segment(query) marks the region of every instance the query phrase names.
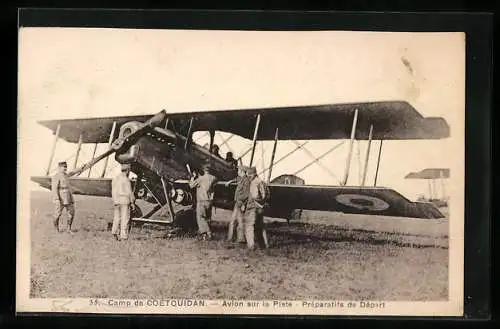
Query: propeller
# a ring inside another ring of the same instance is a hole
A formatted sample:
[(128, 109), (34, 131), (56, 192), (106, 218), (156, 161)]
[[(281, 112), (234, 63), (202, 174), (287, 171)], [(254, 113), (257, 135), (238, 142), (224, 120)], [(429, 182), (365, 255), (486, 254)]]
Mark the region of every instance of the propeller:
[(92, 167), (97, 163), (112, 154), (134, 141), (143, 134), (150, 129), (152, 129), (157, 126), (166, 118), (167, 114), (165, 110), (163, 110), (151, 118), (142, 124), (139, 129), (129, 135), (116, 139), (111, 145), (109, 149), (100, 155), (94, 158), (89, 162), (67, 174), (69, 177), (77, 175)]

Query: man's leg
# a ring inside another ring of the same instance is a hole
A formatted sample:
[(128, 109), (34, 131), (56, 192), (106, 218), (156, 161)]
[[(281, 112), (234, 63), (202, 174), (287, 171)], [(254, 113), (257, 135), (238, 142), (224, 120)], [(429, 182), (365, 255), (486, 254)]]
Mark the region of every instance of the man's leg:
[(128, 239), (128, 225), (130, 217), (130, 207), (127, 203), (127, 205), (120, 205), (121, 218), (120, 229), (120, 238), (125, 240)]
[(230, 243), (233, 239), (234, 231), (235, 227), (237, 212), (237, 207), (236, 204), (233, 210), (229, 224), (228, 231), (228, 235), (227, 239)]
[(255, 224), (258, 240), (258, 242), (261, 248), (268, 248), (267, 232), (266, 232), (264, 224), (264, 219), (263, 212), (261, 211), (257, 211), (256, 216), (256, 226)]
[(53, 224), (57, 231), (59, 231), (59, 221), (62, 211), (62, 207), (59, 201), (53, 201)]
[(114, 205), (114, 212), (112, 228), (111, 232), (117, 239), (118, 237), (118, 229), (120, 224), (121, 218), (121, 216), (120, 205)]
[(213, 208), (211, 203), (209, 202), (203, 202), (202, 205), (203, 209), (202, 213), (204, 222), (205, 222), (206, 226), (206, 233), (208, 237), (209, 238), (213, 237), (212, 236), (210, 225), (212, 217), (212, 212)]
[(254, 209), (249, 210), (245, 211), (244, 215), (245, 235), (248, 249), (254, 249), (255, 247), (254, 237), (255, 221), (255, 214), (256, 214)]
[(244, 225), (243, 214), (243, 213), (240, 208), (236, 209), (237, 229), (237, 242), (242, 243), (246, 242), (245, 241)]
[(75, 213), (75, 209), (74, 204), (65, 205), (68, 217), (68, 224), (67, 231), (71, 233), (72, 231), (72, 226), (74, 218)]
[(205, 220), (206, 216), (205, 212), (206, 210), (203, 202), (197, 202), (197, 206), (196, 213), (197, 221), (199, 232), (200, 234), (204, 234), (208, 233), (209, 228), (208, 225)]

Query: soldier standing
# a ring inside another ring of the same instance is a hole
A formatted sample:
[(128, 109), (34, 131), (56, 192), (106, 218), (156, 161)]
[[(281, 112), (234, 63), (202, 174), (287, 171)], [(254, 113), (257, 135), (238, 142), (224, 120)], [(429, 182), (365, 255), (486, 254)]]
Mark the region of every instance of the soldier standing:
[(202, 168), (202, 175), (197, 177), (193, 172), (189, 185), (192, 189), (196, 189), (196, 215), (199, 233), (203, 240), (210, 239), (212, 238), (212, 233), (209, 224), (211, 220), (214, 195), (214, 188), (217, 178), (210, 173), (210, 166), (206, 163)]
[(234, 233), (235, 225), (237, 225), (237, 242), (241, 243), (245, 243), (244, 229), (243, 216), (245, 209), (249, 193), (249, 188), (250, 182), (246, 173), (248, 168), (244, 166), (238, 166), (238, 176), (237, 178), (227, 182), (226, 186), (236, 181), (238, 183), (235, 192), (234, 200), (235, 204), (232, 215), (229, 225), (227, 238), (228, 242), (232, 242)]
[(72, 233), (71, 227), (73, 222), (75, 212), (73, 196), (70, 189), (69, 179), (67, 175), (67, 162), (58, 162), (58, 173), (53, 176), (51, 183), (51, 187), (53, 203), (54, 205), (53, 224), (57, 231), (60, 232), (59, 227), (59, 220), (63, 209), (67, 209), (66, 210), (68, 216), (67, 227), (67, 232)]
[[(121, 168), (121, 173), (112, 179), (112, 196), (114, 207), (114, 215), (112, 229), (113, 236), (119, 241), (128, 239), (128, 228), (130, 217), (130, 208), (135, 209), (135, 197), (132, 189), (131, 182), (128, 176), (130, 172), (130, 165), (124, 164)], [(119, 226), (120, 228), (118, 233)]]
[(238, 167), (238, 163), (236, 159), (234, 159), (233, 154), (232, 152), (227, 152), (226, 155), (226, 161), (232, 166), (230, 167), (236, 168)]
[(269, 196), (269, 190), (266, 183), (257, 176), (257, 172), (255, 167), (252, 167), (247, 170), (247, 175), (250, 182), (249, 191), (249, 195), (244, 213), (245, 236), (247, 241), (247, 248), (253, 250), (255, 247), (255, 238), (257, 238), (258, 242), (261, 247), (268, 248), (267, 233), (264, 226), (264, 209)]

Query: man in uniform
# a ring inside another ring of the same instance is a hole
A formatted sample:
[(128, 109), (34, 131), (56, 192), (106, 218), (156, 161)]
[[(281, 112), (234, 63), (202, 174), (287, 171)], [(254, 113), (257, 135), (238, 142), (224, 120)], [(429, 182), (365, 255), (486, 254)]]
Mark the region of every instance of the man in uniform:
[(236, 159), (234, 159), (233, 154), (232, 152), (227, 152), (226, 155), (226, 160), (233, 168), (237, 168), (238, 167), (238, 163)]
[(255, 237), (257, 240), (261, 247), (268, 248), (267, 233), (264, 226), (264, 208), (269, 198), (269, 190), (266, 183), (257, 176), (257, 172), (255, 167), (252, 167), (247, 170), (247, 175), (250, 183), (249, 190), (249, 195), (244, 213), (245, 236), (247, 241), (247, 245), (248, 249), (253, 250), (255, 247)]
[(215, 155), (220, 158), (221, 157), (219, 152), (220, 150), (219, 146), (217, 144), (213, 144), (211, 151), (211, 153)]
[(130, 172), (130, 167), (127, 163), (121, 166), (121, 173), (112, 179), (112, 196), (114, 207), (114, 215), (112, 229), (113, 236), (119, 241), (128, 239), (128, 228), (130, 217), (130, 208), (135, 209), (135, 197), (132, 189), (131, 182), (128, 176)]
[(59, 220), (63, 209), (65, 208), (68, 216), (67, 227), (67, 232), (72, 234), (71, 226), (73, 221), (75, 210), (74, 205), (74, 201), (73, 196), (71, 192), (69, 183), (69, 179), (67, 175), (67, 162), (58, 162), (58, 173), (53, 176), (51, 183), (51, 187), (53, 203), (54, 205), (53, 224), (59, 233)]
[(234, 233), (235, 225), (237, 225), (237, 243), (245, 243), (244, 231), (243, 214), (244, 213), (249, 194), (249, 187), (250, 183), (248, 178), (246, 174), (248, 167), (242, 166), (238, 166), (238, 177), (226, 183), (226, 187), (233, 182), (237, 182), (237, 185), (234, 198), (235, 204), (232, 215), (229, 225), (227, 238), (228, 242), (232, 242)]
[(205, 240), (212, 238), (212, 233), (209, 224), (211, 220), (214, 195), (214, 188), (217, 178), (210, 173), (210, 166), (206, 164), (202, 166), (202, 174), (198, 178), (194, 172), (188, 185), (193, 189), (196, 189), (196, 213), (197, 221), (200, 237)]

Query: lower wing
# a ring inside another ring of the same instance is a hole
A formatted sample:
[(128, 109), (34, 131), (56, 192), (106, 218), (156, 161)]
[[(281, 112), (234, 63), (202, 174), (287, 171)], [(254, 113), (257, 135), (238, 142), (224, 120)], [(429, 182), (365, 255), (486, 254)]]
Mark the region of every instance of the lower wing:
[[(106, 197), (111, 197), (111, 178), (86, 178), (74, 177), (70, 178), (71, 184), (71, 189), (74, 194), (86, 195)], [(45, 176), (35, 176), (30, 178), (32, 181), (37, 183), (41, 186), (50, 190), (51, 188), (51, 177)]]
[[(332, 186), (294, 185), (271, 183), (269, 186), (271, 195), (266, 215), (273, 217), (285, 218), (292, 211), (296, 209), (340, 212), (350, 214), (358, 214), (401, 217), (434, 219), (446, 217), (432, 203), (413, 202), (391, 189), (380, 187), (356, 187)], [(111, 178), (82, 178), (76, 177), (71, 179), (71, 184), (74, 194), (111, 197)], [(223, 208), (231, 209), (233, 202), (235, 184), (226, 185), (221, 181), (215, 188), (216, 203)], [(43, 176), (35, 176), (30, 179), (47, 189), (51, 189), (51, 177)], [(173, 186), (187, 188), (187, 181), (176, 181)]]
[(270, 183), (271, 197), (269, 203), (271, 213), (274, 208), (289, 208), (309, 210), (329, 211), (333, 211), (351, 214), (359, 214), (416, 218), (427, 218), (429, 219), (446, 217), (431, 203), (412, 202), (397, 192), (391, 189), (380, 187), (360, 187), (296, 185), (276, 184)]

